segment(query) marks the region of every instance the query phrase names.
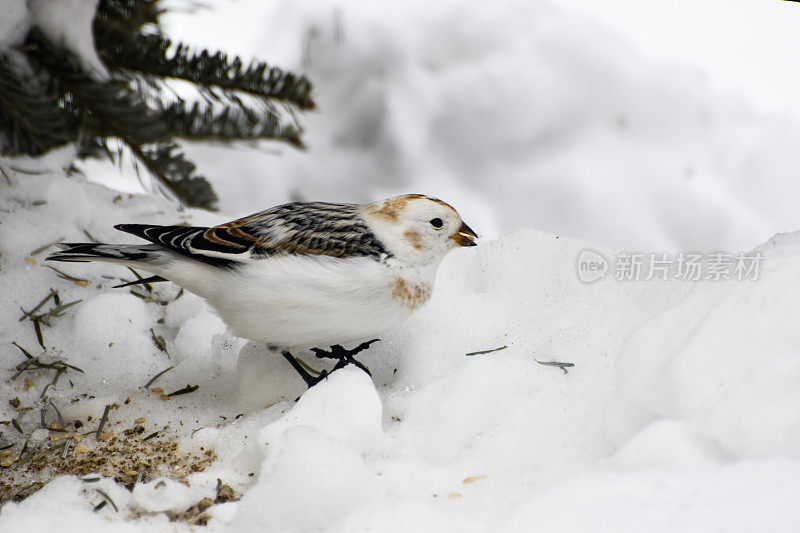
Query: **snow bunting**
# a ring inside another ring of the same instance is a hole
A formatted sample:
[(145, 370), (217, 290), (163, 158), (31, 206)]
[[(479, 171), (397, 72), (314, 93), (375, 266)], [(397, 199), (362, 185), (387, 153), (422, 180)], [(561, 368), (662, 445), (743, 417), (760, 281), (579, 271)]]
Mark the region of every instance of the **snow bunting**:
[[(78, 262), (105, 261), (140, 268), (155, 274), (149, 281), (170, 280), (208, 301), (235, 335), (277, 347), (310, 387), (325, 375), (313, 377), (289, 354), (292, 350), (313, 348), (317, 356), (339, 359), (335, 369), (352, 362), (367, 370), (351, 356), (371, 344), (367, 342), (348, 352), (339, 343), (368, 338), (401, 322), (430, 299), (438, 266), (449, 250), (459, 246), (475, 246), (476, 234), (446, 202), (425, 195), (409, 194), (364, 205), (298, 202), (285, 204), (215, 227), (166, 226), (122, 223), (114, 228), (143, 238), (153, 244), (131, 245), (84, 243), (63, 243), (47, 260)], [(333, 345), (330, 353), (317, 348)]]

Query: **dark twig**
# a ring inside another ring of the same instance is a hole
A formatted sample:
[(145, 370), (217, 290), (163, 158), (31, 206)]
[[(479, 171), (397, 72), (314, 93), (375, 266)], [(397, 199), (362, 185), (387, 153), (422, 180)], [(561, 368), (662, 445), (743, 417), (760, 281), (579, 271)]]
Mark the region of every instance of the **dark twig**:
[(568, 362), (562, 362), (552, 361), (548, 362), (544, 361), (535, 360), (538, 364), (546, 366), (553, 366), (561, 368), (565, 374), (568, 374), (567, 368), (575, 366), (574, 363)]
[(41, 317), (33, 317), (33, 323), (36, 337), (38, 342), (43, 349), (47, 349), (44, 343), (43, 336), (41, 329)]
[(98, 441), (106, 423), (111, 406), (111, 404), (107, 404), (101, 417), (96, 433)]
[(199, 385), (187, 385), (187, 386), (174, 392), (167, 394), (168, 397), (171, 397), (191, 393), (199, 389)]
[(121, 284), (115, 285), (111, 288), (121, 288), (143, 284), (149, 287), (149, 283), (155, 282), (166, 281), (166, 279), (159, 276), (154, 275), (147, 278), (126, 282)]
[(62, 415), (60, 411), (56, 406), (51, 399), (50, 401), (49, 399), (49, 403), (53, 408), (56, 413), (59, 423), (62, 428), (65, 426), (64, 421)]
[(159, 432), (160, 431), (156, 431), (146, 436), (142, 439), (142, 442), (146, 441), (155, 437), (158, 436)]
[(19, 349), (20, 349), (27, 359), (35, 359), (28, 351), (23, 348), (18, 344), (16, 342), (12, 341), (12, 345), (13, 344)]
[(156, 347), (167, 355), (168, 359), (172, 359), (167, 349), (166, 342), (162, 336), (156, 334), (153, 328), (150, 328), (152, 340)]
[(174, 365), (171, 366), (162, 371), (157, 374), (152, 378), (141, 388), (146, 389), (147, 389), (160, 377), (167, 372), (173, 369), (174, 369)]
[(33, 256), (62, 241), (64, 237), (58, 237), (57, 239), (38, 248), (32, 251), (27, 255), (32, 256)]
[(56, 273), (60, 278), (75, 282), (77, 284), (85, 286), (89, 284), (89, 280), (81, 278), (77, 278), (68, 274), (57, 268), (50, 265), (41, 265), (52, 270), (56, 272)]
[(20, 308), (23, 312), (23, 316), (18, 320), (21, 322), (26, 318), (30, 318), (46, 303), (58, 293), (51, 288), (49, 294), (30, 311), (25, 311), (24, 309)]
[(486, 354), (502, 350), (507, 349), (508, 345), (505, 345), (500, 347), (492, 349), (470, 352), (465, 354), (466, 356), (470, 356)]
[(96, 488), (95, 491), (96, 491), (113, 507), (116, 512), (118, 512), (118, 508), (114, 502), (107, 493), (105, 493), (102, 489)]
[(130, 267), (127, 267), (134, 275), (137, 279), (139, 284), (140, 282), (149, 294), (153, 292), (153, 290), (152, 286), (148, 283), (146, 279), (141, 276), (137, 271)]

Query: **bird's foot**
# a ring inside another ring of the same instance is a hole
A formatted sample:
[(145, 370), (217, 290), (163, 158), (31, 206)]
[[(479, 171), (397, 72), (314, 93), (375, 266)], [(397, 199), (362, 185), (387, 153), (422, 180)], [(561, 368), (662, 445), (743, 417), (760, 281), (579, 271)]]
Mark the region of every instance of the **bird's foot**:
[(282, 349), (281, 354), (290, 364), (306, 383), (309, 389), (327, 377), (328, 373), (325, 369), (315, 375), (311, 372), (316, 372), (310, 367), (294, 357), (290, 352), (283, 350)]
[(348, 350), (337, 344), (332, 346), (329, 351), (323, 350), (315, 347), (311, 350), (317, 358), (335, 359), (337, 361), (331, 372), (343, 368), (349, 364), (353, 364), (371, 376), (371, 373), (366, 366), (354, 358), (355, 355), (369, 348), (371, 344), (380, 340), (374, 339), (369, 341), (362, 343), (353, 349)]

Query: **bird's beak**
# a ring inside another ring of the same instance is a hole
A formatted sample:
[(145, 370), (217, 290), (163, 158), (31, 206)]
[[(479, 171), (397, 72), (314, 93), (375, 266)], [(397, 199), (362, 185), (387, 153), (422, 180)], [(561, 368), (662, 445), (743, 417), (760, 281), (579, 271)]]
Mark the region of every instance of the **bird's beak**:
[(464, 247), (468, 246), (475, 246), (477, 245), (474, 239), (478, 238), (478, 236), (467, 224), (462, 222), (462, 223), (457, 232), (450, 237), (459, 245)]

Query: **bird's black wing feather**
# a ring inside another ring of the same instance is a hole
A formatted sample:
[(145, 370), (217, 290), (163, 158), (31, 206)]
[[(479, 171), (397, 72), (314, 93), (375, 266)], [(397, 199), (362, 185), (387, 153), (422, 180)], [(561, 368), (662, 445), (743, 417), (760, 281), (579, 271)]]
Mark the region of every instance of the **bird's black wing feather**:
[(296, 202), (279, 206), (230, 222), (212, 227), (143, 225), (139, 224), (119, 224), (115, 228), (135, 235), (183, 255), (217, 266), (233, 267), (242, 263), (282, 254), (299, 255), (326, 255), (339, 258), (356, 257), (384, 257), (389, 255), (382, 243), (369, 229), (360, 215), (359, 206), (354, 204), (306, 203)]

